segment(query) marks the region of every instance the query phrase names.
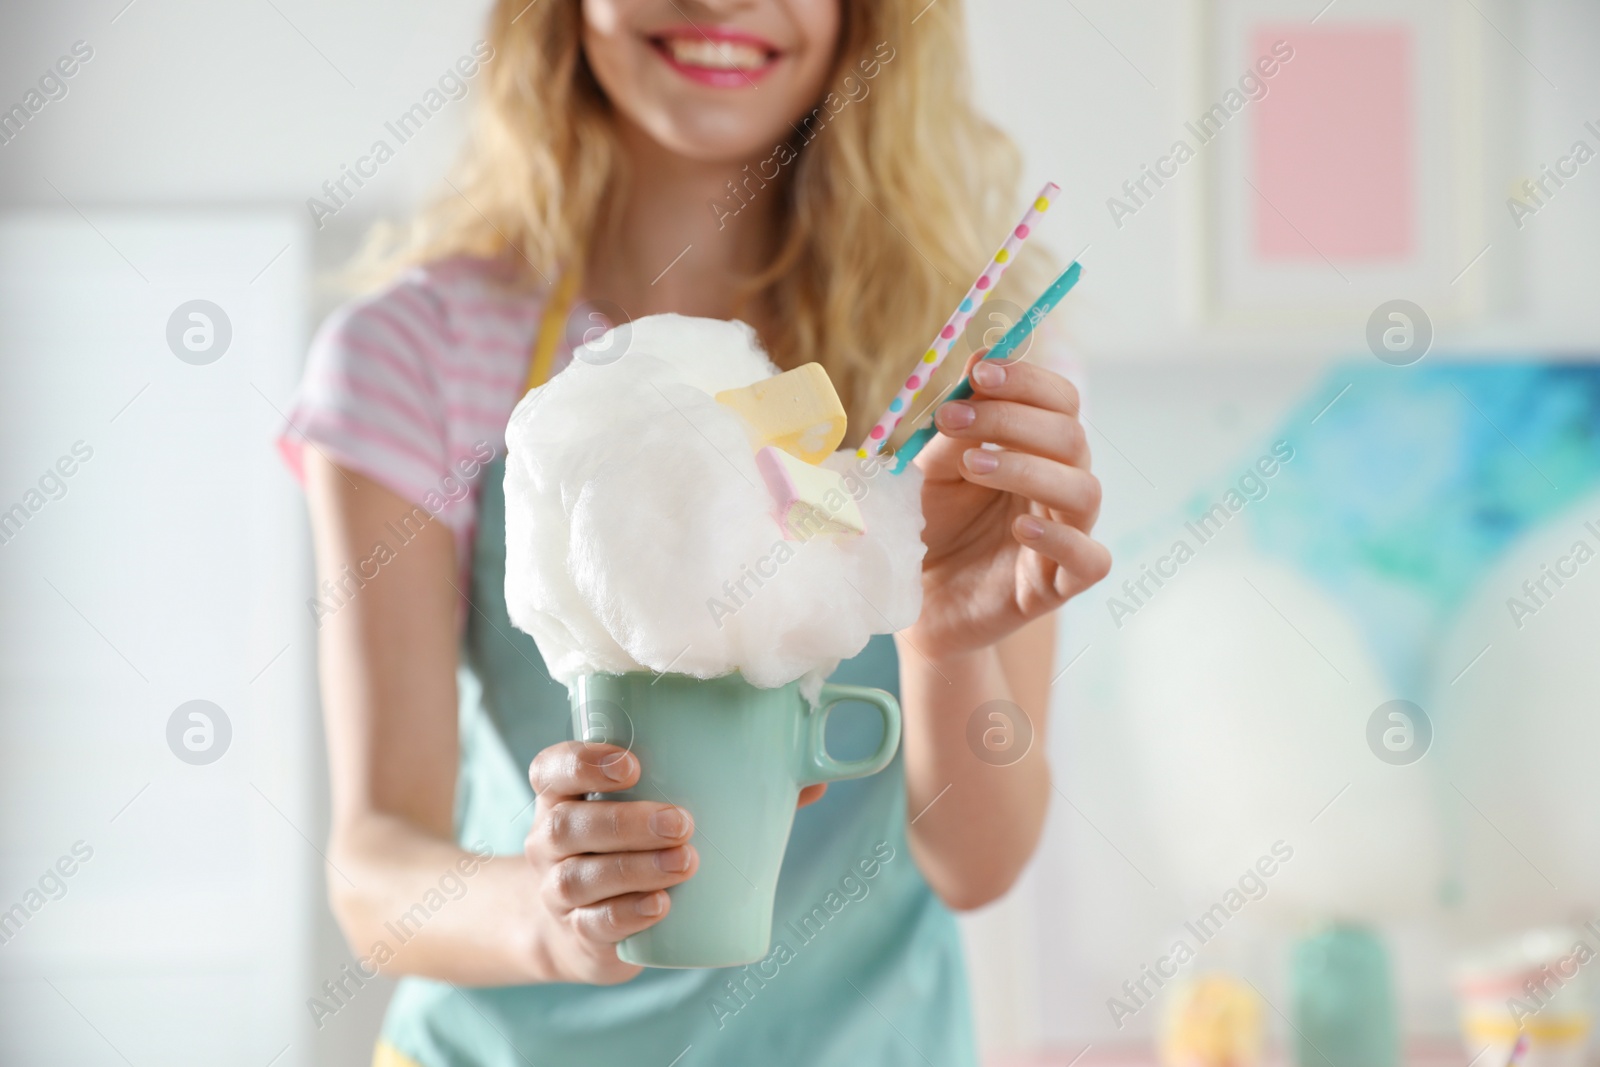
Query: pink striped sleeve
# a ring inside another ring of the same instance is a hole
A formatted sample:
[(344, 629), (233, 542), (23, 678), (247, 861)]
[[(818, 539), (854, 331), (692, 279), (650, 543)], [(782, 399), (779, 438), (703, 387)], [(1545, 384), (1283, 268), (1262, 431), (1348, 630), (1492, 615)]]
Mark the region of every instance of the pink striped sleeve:
[(305, 450), (310, 447), (334, 463), (374, 479), (408, 501), (429, 509), (453, 528), (470, 521), (443, 490), (451, 473), (447, 401), (439, 373), (450, 338), (437, 303), (415, 274), (374, 295), (341, 308), (327, 320), (314, 338), (302, 384), (289, 413), (289, 424), (279, 438), (279, 448), (297, 477), (302, 477)]

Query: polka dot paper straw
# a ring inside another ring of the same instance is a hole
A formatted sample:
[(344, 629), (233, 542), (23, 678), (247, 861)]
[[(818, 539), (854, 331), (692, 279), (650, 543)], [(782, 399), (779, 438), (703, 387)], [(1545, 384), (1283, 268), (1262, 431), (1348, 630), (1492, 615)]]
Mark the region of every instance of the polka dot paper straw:
[(858, 457), (865, 458), (880, 452), (921, 391), (949, 353), (978, 306), (986, 300), (1059, 191), (1059, 186), (1052, 182), (1046, 184), (930, 345), (857, 452)]
[[(1081, 265), (1075, 260), (1040, 296), (1026, 312), (985, 355), (985, 360), (1006, 360), (1030, 336), (1033, 331), (1077, 283), (1082, 273)], [(930, 420), (908, 436), (894, 454), (893, 473), (900, 473), (937, 432), (936, 426)], [(974, 395), (970, 377), (963, 377), (948, 393), (944, 400), (964, 400)]]

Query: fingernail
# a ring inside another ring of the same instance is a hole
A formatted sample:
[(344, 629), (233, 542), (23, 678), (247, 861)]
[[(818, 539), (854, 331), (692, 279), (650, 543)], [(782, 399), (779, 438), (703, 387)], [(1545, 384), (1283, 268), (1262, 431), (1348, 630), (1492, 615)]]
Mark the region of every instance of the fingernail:
[(689, 850), (685, 847), (682, 846), (657, 852), (655, 862), (659, 869), (665, 872), (676, 873), (687, 870), (690, 865), (690, 857)]
[(652, 832), (659, 837), (667, 839), (674, 839), (683, 835), (687, 826), (687, 819), (683, 812), (675, 807), (656, 811), (649, 817), (649, 825)]
[(660, 915), (664, 909), (664, 895), (659, 892), (652, 892), (640, 898), (635, 905), (640, 916), (653, 917)]
[(614, 782), (621, 782), (626, 780), (631, 776), (633, 769), (633, 757), (626, 752), (604, 760), (600, 763), (600, 767), (605, 775)]
[(979, 474), (986, 474), (994, 472), (999, 467), (999, 459), (992, 452), (982, 449), (971, 449), (964, 454), (964, 461), (969, 470)]
[(1001, 363), (985, 360), (975, 364), (971, 372), (971, 377), (978, 385), (989, 388), (993, 388), (1002, 385), (1006, 378), (1006, 368)]
[(1044, 526), (1038, 519), (1030, 515), (1022, 515), (1016, 522), (1016, 527), (1019, 534), (1026, 539), (1038, 539), (1044, 533)]
[(953, 429), (959, 429), (972, 425), (976, 417), (976, 412), (972, 406), (962, 402), (957, 401), (944, 404), (938, 411), (938, 419), (941, 425)]

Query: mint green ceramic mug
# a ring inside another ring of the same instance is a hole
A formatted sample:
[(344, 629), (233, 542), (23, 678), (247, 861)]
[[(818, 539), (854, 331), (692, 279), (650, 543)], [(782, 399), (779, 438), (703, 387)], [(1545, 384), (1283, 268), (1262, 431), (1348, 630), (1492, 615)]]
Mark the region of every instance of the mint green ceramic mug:
[[(826, 683), (814, 709), (800, 693), (798, 681), (776, 689), (757, 689), (737, 674), (706, 680), (683, 675), (640, 672), (620, 675), (597, 674), (580, 677), (570, 693), (576, 739), (630, 748), (640, 760), (641, 778), (634, 788), (603, 799), (666, 801), (687, 809), (693, 817), (700, 867), (690, 879), (668, 891), (672, 904), (665, 919), (618, 944), (618, 956), (627, 962), (654, 967), (717, 967), (741, 965), (764, 958), (769, 949), (776, 884), (802, 786), (877, 774), (894, 758), (901, 732), (900, 707), (884, 690)], [(882, 718), (885, 737), (871, 757), (840, 762), (825, 751), (825, 727), (831, 708), (844, 701), (859, 701), (874, 707)]]

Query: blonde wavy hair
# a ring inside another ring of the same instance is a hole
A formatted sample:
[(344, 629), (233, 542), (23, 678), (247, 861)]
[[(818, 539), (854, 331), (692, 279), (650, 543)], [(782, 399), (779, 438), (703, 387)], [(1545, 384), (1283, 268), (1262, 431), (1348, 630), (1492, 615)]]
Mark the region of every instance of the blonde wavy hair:
[[(847, 406), (853, 442), (871, 425), (1016, 216), (1019, 155), (1009, 138), (976, 111), (970, 100), (962, 6), (958, 0), (842, 0), (841, 44), (827, 86), (835, 89), (886, 43), (892, 50), (866, 96), (830, 115), (808, 141), (797, 133), (780, 194), (789, 198), (776, 254), (741, 296), (766, 310), (763, 342), (779, 367), (822, 362)], [(580, 0), (499, 0), (489, 18), (487, 41), (492, 47), (472, 138), (451, 182), (452, 190), (421, 213), (403, 232), (378, 236), (366, 253), (367, 278), (454, 255), (500, 258), (517, 265), (530, 283), (555, 278), (566, 265), (584, 262), (588, 239), (608, 221), (607, 205), (624, 162), (614, 131), (612, 107), (588, 66), (582, 49)], [(1030, 248), (1009, 271), (995, 295), (1023, 304), (1012, 292), (1036, 290), (1044, 266), (1040, 249)], [(953, 380), (962, 361), (959, 347), (941, 371)]]

